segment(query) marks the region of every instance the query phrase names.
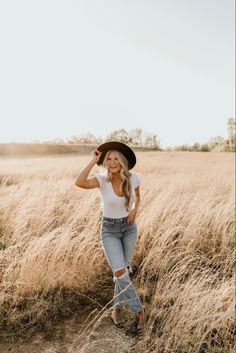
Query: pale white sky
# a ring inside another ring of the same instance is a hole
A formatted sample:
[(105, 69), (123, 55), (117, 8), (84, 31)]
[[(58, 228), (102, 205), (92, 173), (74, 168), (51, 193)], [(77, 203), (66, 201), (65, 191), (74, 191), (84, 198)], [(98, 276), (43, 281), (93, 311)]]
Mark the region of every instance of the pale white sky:
[(147, 131), (156, 133), (160, 138), (162, 147), (171, 146), (184, 143), (205, 142), (217, 135), (226, 137), (226, 122), (229, 117), (234, 117), (234, 0), (50, 0), (0, 0), (0, 142), (43, 140), (58, 138), (64, 139), (90, 131), (97, 136), (103, 137), (111, 131), (120, 128), (130, 130), (137, 127)]

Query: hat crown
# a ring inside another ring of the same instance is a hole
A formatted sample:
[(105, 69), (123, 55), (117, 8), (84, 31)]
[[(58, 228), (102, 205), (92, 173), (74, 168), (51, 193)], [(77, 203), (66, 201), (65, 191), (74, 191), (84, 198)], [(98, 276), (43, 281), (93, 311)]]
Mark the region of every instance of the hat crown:
[(117, 150), (120, 152), (124, 155), (128, 162), (128, 169), (131, 169), (135, 166), (136, 162), (136, 157), (134, 151), (127, 145), (121, 142), (117, 141), (109, 141), (100, 145), (97, 149), (102, 153), (97, 164), (100, 165), (103, 163), (106, 153), (111, 150)]

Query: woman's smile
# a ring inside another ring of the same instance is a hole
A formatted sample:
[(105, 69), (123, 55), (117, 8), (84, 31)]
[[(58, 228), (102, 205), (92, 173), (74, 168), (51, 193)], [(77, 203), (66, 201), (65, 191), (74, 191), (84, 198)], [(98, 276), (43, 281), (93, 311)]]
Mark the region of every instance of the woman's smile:
[(109, 166), (109, 170), (112, 172), (118, 172), (120, 170), (120, 166), (116, 165), (117, 166)]

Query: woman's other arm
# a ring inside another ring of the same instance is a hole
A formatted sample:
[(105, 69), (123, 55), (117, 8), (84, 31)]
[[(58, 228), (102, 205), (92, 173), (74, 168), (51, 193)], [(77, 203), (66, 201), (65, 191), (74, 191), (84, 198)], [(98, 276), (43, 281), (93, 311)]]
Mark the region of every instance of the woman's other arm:
[(134, 203), (134, 208), (132, 208), (136, 211), (134, 212), (137, 213), (138, 207), (140, 203), (140, 186), (139, 186), (135, 188)]
[(135, 221), (136, 216), (138, 208), (140, 201), (140, 186), (138, 186), (135, 188), (134, 203), (134, 207), (129, 213), (128, 218), (128, 222), (130, 223), (134, 223)]

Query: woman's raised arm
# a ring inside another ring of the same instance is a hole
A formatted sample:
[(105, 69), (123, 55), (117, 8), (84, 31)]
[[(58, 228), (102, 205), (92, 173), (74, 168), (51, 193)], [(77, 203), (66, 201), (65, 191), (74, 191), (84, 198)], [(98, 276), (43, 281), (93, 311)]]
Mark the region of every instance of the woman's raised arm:
[(93, 177), (88, 179), (88, 176), (90, 172), (93, 167), (98, 161), (102, 152), (98, 151), (99, 150), (94, 150), (92, 153), (93, 157), (92, 159), (84, 169), (80, 172), (75, 181), (75, 185), (82, 188), (89, 189), (99, 187), (99, 182), (96, 177)]

